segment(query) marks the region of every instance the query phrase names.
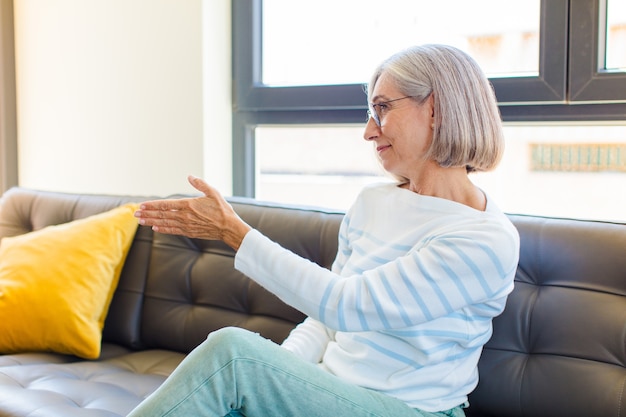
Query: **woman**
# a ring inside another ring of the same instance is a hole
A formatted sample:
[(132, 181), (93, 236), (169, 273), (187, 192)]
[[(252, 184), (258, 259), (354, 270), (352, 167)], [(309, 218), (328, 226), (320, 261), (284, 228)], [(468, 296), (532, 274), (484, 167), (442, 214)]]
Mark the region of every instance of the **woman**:
[(519, 237), (511, 223), (486, 195), (469, 180), (468, 172), (493, 169), (501, 157), (503, 140), (499, 114), (490, 84), (475, 62), (464, 53), (447, 45), (425, 45), (404, 50), (380, 64), (368, 85), (369, 115), (363, 138), (373, 144), (385, 170), (398, 179), (397, 183), (371, 186), (364, 189), (346, 215), (340, 229), (338, 254), (330, 272), (284, 249), (244, 223), (216, 191), (200, 179), (190, 177), (190, 183), (205, 196), (191, 199), (145, 202), (137, 213), (140, 224), (152, 226), (155, 231), (207, 239), (221, 239), (236, 250), (235, 267), (308, 316), (280, 346), (249, 332), (231, 328), (214, 332), (182, 362), (169, 379), (130, 416), (358, 416), (463, 416), (469, 394), (478, 382), (477, 363), (483, 346), (491, 336), (491, 319), (502, 312), (511, 289), (518, 259)]

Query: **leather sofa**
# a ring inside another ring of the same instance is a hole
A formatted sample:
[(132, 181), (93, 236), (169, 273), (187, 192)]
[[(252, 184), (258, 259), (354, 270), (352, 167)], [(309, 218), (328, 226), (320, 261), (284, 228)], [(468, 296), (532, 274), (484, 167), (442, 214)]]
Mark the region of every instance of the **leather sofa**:
[[(280, 343), (303, 316), (233, 269), (233, 251), (221, 243), (157, 234), (144, 227), (138, 227), (106, 317), (100, 358), (92, 360), (48, 352), (25, 352), (0, 355), (0, 416), (70, 416), (101, 417), (123, 416), (158, 386), (192, 348), (201, 343), (209, 332), (225, 326), (241, 326)], [(485, 348), (479, 364), (480, 383), (471, 396), (467, 416), (578, 416), (582, 417), (603, 416), (626, 417), (626, 224), (510, 215), (521, 236), (521, 253), (515, 288), (502, 315), (495, 319), (493, 336)], [(243, 220), (289, 249), (328, 268), (334, 259), (338, 229), (343, 212), (270, 203), (233, 197), (229, 200)], [(154, 197), (134, 196), (85, 195), (12, 188), (0, 198), (0, 238), (22, 234), (50, 225), (65, 223), (108, 210), (127, 202), (139, 202)]]

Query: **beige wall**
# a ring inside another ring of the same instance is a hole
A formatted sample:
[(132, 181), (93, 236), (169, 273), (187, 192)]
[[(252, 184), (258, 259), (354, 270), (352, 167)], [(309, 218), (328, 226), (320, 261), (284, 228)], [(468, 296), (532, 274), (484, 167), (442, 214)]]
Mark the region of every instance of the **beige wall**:
[(192, 191), (185, 181), (187, 174), (203, 175), (226, 194), (231, 193), (230, 0), (15, 0), (15, 24), (19, 169), (19, 184), (26, 187), (74, 192), (144, 194), (166, 195), (171, 193)]

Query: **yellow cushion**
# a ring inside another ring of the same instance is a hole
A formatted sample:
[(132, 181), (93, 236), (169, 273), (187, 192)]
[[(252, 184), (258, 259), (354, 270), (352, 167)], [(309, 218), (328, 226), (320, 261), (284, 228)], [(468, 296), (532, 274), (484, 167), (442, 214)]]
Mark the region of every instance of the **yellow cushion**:
[(127, 204), (109, 211), (61, 225), (53, 226), (19, 236), (3, 238), (0, 242), (0, 353), (11, 353), (29, 351), (49, 351), (74, 355), (88, 359), (97, 359), (100, 354), (102, 330), (111, 300), (137, 227), (137, 221), (133, 214), (138, 204)]

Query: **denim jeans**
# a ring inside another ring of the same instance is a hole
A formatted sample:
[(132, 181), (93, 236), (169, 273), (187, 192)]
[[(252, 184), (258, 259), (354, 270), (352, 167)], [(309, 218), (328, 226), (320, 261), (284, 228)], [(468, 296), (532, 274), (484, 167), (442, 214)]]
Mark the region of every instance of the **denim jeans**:
[(164, 383), (132, 412), (129, 417), (185, 416), (250, 417), (304, 416), (309, 417), (407, 416), (418, 417), (444, 416), (463, 417), (464, 413), (461, 407), (439, 413), (430, 413), (410, 408), (404, 402), (383, 394), (347, 383), (312, 364), (304, 361), (274, 343), (246, 330), (234, 328), (225, 328), (210, 334), (206, 341), (192, 351)]

